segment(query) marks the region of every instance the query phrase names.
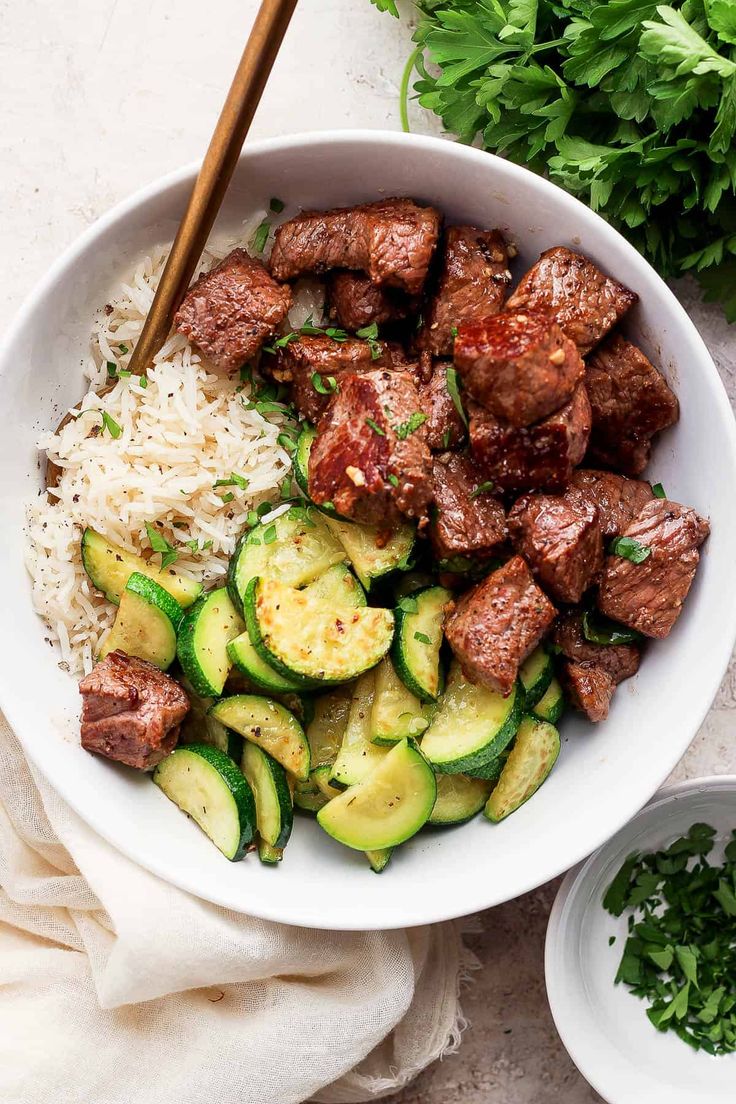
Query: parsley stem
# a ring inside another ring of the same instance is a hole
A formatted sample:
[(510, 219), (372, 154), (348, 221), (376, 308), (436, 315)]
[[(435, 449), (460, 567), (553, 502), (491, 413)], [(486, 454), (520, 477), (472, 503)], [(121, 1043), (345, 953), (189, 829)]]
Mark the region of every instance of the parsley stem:
[(408, 112), (409, 83), (417, 62), (424, 50), (421, 46), (414, 49), (408, 58), (403, 72), (400, 87), (399, 99), (400, 117), (402, 129), (405, 133), (411, 133)]

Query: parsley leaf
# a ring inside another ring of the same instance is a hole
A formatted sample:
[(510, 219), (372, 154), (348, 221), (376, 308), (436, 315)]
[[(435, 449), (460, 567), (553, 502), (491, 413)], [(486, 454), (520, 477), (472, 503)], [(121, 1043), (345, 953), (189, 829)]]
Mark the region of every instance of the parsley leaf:
[(146, 522), (146, 530), (151, 548), (155, 552), (161, 554), (161, 570), (165, 569), (177, 560), (179, 553), (154, 526)]
[(375, 322), (356, 331), (356, 336), (365, 339), (369, 346), (372, 361), (379, 359), (383, 351), (383, 346), (378, 340), (378, 324)]
[(107, 411), (101, 411), (102, 423), (102, 433), (107, 430), (113, 439), (118, 439), (122, 433), (122, 428), (112, 417)]
[(336, 378), (332, 376), (322, 377), (318, 372), (314, 372), (311, 377), (311, 382), (314, 390), (323, 395), (330, 395), (337, 391), (337, 383)]
[(419, 631), (415, 631), (414, 635), (414, 639), (426, 645), (430, 645), (431, 641), (430, 637), (424, 633)]
[(253, 236), (251, 244), (254, 252), (259, 253), (263, 253), (269, 238), (271, 229), (271, 225), (268, 219), (264, 219), (257, 228)]
[(277, 197), (271, 197), (269, 204), (269, 208), (271, 212), (278, 214), (284, 211), (285, 205), (283, 201)]
[(661, 483), (657, 483), (651, 485), (652, 492), (655, 497), (659, 499), (666, 499), (667, 496), (662, 484)]
[(365, 418), (365, 422), (374, 432), (380, 436), (386, 436), (385, 432), (373, 419), (369, 418)]
[(473, 499), (483, 494), (490, 493), (495, 489), (495, 485), (493, 481), (485, 481), (476, 487), (471, 494), (469, 498)]
[(610, 543), (609, 548), (610, 553), (626, 559), (635, 564), (642, 564), (651, 554), (651, 548), (642, 544), (634, 538), (624, 537), (617, 537)]
[(398, 439), (403, 440), (407, 438), (418, 429), (427, 421), (427, 415), (420, 412), (413, 412), (406, 421), (393, 427)]
[(449, 366), (446, 370), (446, 385), (456, 411), (466, 427), (468, 426), (468, 422), (466, 414), (464, 410), (460, 394), (459, 381), (456, 369)]

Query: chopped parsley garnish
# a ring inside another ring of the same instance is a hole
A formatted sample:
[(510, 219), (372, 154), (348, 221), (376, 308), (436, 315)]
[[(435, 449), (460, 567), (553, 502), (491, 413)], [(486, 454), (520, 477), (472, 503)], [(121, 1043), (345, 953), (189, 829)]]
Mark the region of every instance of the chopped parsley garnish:
[(450, 331), (453, 338), (457, 337), (458, 333), (458, 327), (456, 326), (452, 326)]
[(470, 496), (471, 500), (483, 494), (490, 493), (494, 490), (495, 484), (491, 481), (485, 481), (476, 487)]
[(223, 504), (227, 504), (234, 500), (234, 494), (231, 492), (227, 492), (221, 496), (221, 500)]
[(451, 433), (450, 429), (446, 429), (443, 433), (442, 440), (443, 448), (447, 449), (449, 448)]
[(219, 479), (213, 484), (213, 488), (232, 486), (237, 486), (241, 489), (246, 489), (249, 484), (249, 480), (236, 472), (231, 472), (229, 477), (225, 478)]
[(446, 386), (456, 411), (466, 427), (468, 426), (467, 417), (464, 410), (460, 393), (459, 381), (456, 369), (452, 367), (446, 367)]
[(116, 377), (118, 371), (117, 366), (115, 362), (107, 361), (106, 364), (106, 368), (108, 376), (112, 378)]
[(395, 474), (391, 473), (387, 477), (390, 484), (396, 488), (398, 488), (399, 484), (398, 478)]
[(256, 527), (259, 523), (260, 519), (258, 515), (253, 509), (247, 512), (246, 523), (247, 527), (252, 528)]
[(146, 389), (148, 386), (148, 380), (147, 376), (143, 375), (138, 378), (138, 383), (141, 388)]
[(626, 559), (635, 564), (642, 564), (651, 554), (651, 548), (644, 545), (635, 539), (626, 536), (616, 538), (610, 543), (609, 548), (610, 553)]
[(269, 203), (269, 207), (270, 211), (276, 214), (282, 213), (285, 207), (285, 203), (280, 199), (276, 197), (272, 197)]
[(271, 225), (268, 219), (264, 219), (257, 228), (252, 239), (252, 247), (255, 253), (263, 253), (269, 237), (271, 229)]
[(269, 501), (264, 501), (258, 505), (256, 511), (259, 518), (260, 518), (271, 512), (273, 508), (273, 504)]
[(659, 1031), (673, 1030), (689, 1046), (715, 1056), (736, 1052), (736, 830), (732, 832), (721, 865), (710, 863), (707, 857), (714, 846), (716, 831), (703, 823), (693, 825), (687, 834), (659, 852), (629, 855), (603, 897), (603, 907), (616, 918), (628, 911), (628, 935), (615, 980), (626, 984), (635, 995), (648, 1001), (647, 1017)]
[(408, 420), (394, 427), (398, 439), (403, 440), (407, 438), (424, 424), (427, 420), (427, 415), (420, 412), (415, 412), (410, 415)]
[(409, 595), (408, 595), (401, 598), (397, 604), (397, 608), (408, 614), (413, 614), (418, 612), (418, 604), (415, 598)]
[(370, 418), (366, 418), (365, 423), (377, 434), (381, 436), (386, 436), (385, 432), (374, 420)]
[(319, 372), (314, 372), (311, 377), (311, 382), (314, 390), (323, 395), (329, 395), (334, 393), (337, 389), (337, 380), (332, 376), (322, 377)]
[(130, 378), (133, 374), (130, 370), (124, 369), (119, 369), (117, 373), (119, 378)]
[(378, 339), (378, 324), (374, 321), (373, 323), (356, 331), (356, 336), (365, 339), (369, 346), (372, 360), (378, 359), (384, 350)]
[(414, 639), (426, 645), (430, 645), (431, 641), (430, 637), (424, 633), (417, 630), (414, 634)]
[(667, 497), (666, 493), (661, 483), (657, 483), (651, 485), (652, 492), (655, 497), (659, 499), (666, 499)]
[(263, 541), (265, 545), (273, 544), (277, 539), (277, 533), (276, 526), (272, 524), (267, 527), (263, 534)]
[(102, 433), (107, 430), (112, 438), (116, 439), (120, 437), (122, 433), (122, 428), (107, 411), (101, 411), (102, 423)]
[(161, 554), (161, 570), (165, 569), (177, 560), (179, 553), (154, 526), (146, 522), (146, 529), (150, 545), (153, 551)]
[(122, 355), (126, 355), (129, 351), (129, 350), (126, 344), (120, 343), (118, 346), (119, 350)]
[(199, 551), (199, 543), (197, 539), (193, 539), (188, 541), (183, 542), (185, 547), (189, 548), (192, 553), (195, 554)]
[(277, 443), (291, 454), (295, 451), (297, 442), (293, 435), (287, 432), (280, 432), (277, 437)]

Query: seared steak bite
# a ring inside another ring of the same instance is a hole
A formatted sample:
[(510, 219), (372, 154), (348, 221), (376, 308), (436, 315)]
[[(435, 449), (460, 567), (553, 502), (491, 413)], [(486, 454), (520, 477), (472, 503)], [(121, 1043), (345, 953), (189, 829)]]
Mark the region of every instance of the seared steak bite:
[(604, 614), (651, 637), (662, 638), (667, 636), (679, 616), (693, 580), (699, 560), (698, 549), (709, 534), (710, 525), (691, 508), (665, 499), (655, 499), (643, 508), (639, 515), (626, 529), (623, 537), (627, 542), (627, 549), (633, 549), (637, 559), (647, 551), (646, 557), (637, 563), (620, 554), (607, 556), (599, 590), (598, 604)]
[(586, 384), (593, 413), (593, 427), (590, 446), (592, 456), (629, 475), (639, 475), (648, 462), (650, 449), (649, 443), (653, 435), (675, 423), (679, 416), (679, 403), (663, 376), (637, 347), (618, 334), (614, 334), (594, 351), (589, 359), (586, 374)]
[(275, 282), (261, 262), (251, 257), (242, 249), (235, 249), (208, 272), (201, 274), (188, 291), (174, 318), (175, 327), (200, 349), (214, 365), (226, 372), (233, 372), (257, 354), (266, 340), (272, 336), (288, 312), (291, 302), (291, 290)]
[(549, 315), (575, 343), (582, 355), (590, 351), (623, 316), (638, 299), (636, 294), (612, 278), (607, 276), (588, 258), (565, 247), (559, 246), (545, 251), (537, 262), (523, 277), (507, 303), (507, 310), (539, 310)]
[(411, 376), (403, 371), (374, 370), (358, 374), (347, 373), (342, 376), (336, 394), (319, 422), (309, 461), (309, 494), (317, 504), (331, 502), (339, 513), (354, 520), (390, 528), (400, 522), (403, 516), (420, 518), (425, 515), (432, 497), (430, 457), (418, 393)]
[(537, 311), (507, 311), (481, 321), (461, 324), (455, 343), (454, 362), (468, 393), (497, 417), (516, 427), (527, 426), (553, 413), (568, 401), (585, 374), (585, 367), (575, 345), (548, 316)]
[(591, 421), (590, 408), (584, 385), (580, 384), (566, 405), (549, 417), (528, 427), (513, 427), (501, 421), (479, 404), (471, 401), (466, 404), (470, 421), (469, 432), (471, 448), (485, 479), (490, 479), (503, 491), (545, 490), (563, 491), (569, 483), (573, 468), (583, 459), (589, 438)]
[(571, 484), (589, 498), (597, 507), (602, 534), (606, 540), (622, 533), (641, 510), (654, 497), (651, 486), (648, 482), (628, 478), (614, 473), (592, 469), (580, 468), (572, 473)]
[[(375, 360), (370, 345), (365, 340), (353, 339), (337, 341), (326, 335), (303, 335), (278, 349), (269, 366), (269, 371), (277, 381), (292, 384), (292, 398), (299, 411), (310, 421), (316, 422), (326, 408), (332, 396), (332, 379), (339, 386), (338, 381), (345, 372), (368, 371), (378, 366), (391, 367), (393, 357), (383, 345), (381, 355)], [(316, 384), (323, 390), (318, 390)]]
[(142, 770), (152, 769), (173, 750), (177, 740), (180, 724), (189, 709), (189, 701), (185, 692), (177, 682), (152, 664), (116, 650), (103, 659), (78, 685), (83, 699), (81, 733), (81, 745), (87, 750)]
[(471, 457), (466, 453), (447, 452), (433, 458), (432, 465), (435, 507), (429, 529), (434, 554), (440, 560), (450, 560), (457, 556), (486, 558), (496, 552), (506, 539), (506, 519), (503, 507), (488, 490), (482, 488), (481, 478)]
[(502, 308), (511, 276), (508, 266), (508, 253), (506, 243), (498, 230), (485, 231), (469, 226), (453, 226), (446, 230), (441, 250), (440, 269), (436, 288), (427, 307), (425, 324), (419, 336), (419, 344), (434, 356), (447, 357), (452, 355), (455, 332), (461, 323), (479, 320), (497, 314)]
[(373, 283), (368, 276), (360, 272), (336, 271), (329, 276), (326, 283), (328, 312), (330, 319), (347, 330), (354, 331), (364, 328), (374, 323), (381, 325), (406, 318), (416, 304), (398, 291)]
[(519, 556), (515, 556), (463, 596), (445, 619), (445, 635), (468, 680), (508, 696), (512, 691), (520, 665), (539, 642), (554, 621), (556, 610), (536, 584), (524, 560)]
[(515, 548), (525, 559), (541, 584), (556, 601), (572, 604), (577, 603), (603, 567), (603, 544), (596, 506), (578, 490), (570, 488), (562, 495), (527, 494), (516, 502), (508, 517), (509, 534)]
[(565, 659), (584, 667), (595, 667), (604, 671), (616, 685), (637, 673), (640, 662), (640, 647), (636, 644), (598, 644), (588, 641), (584, 634), (581, 610), (568, 610), (560, 617), (552, 633), (552, 639), (554, 644)]
[(615, 683), (609, 674), (603, 669), (592, 664), (579, 664), (565, 659), (560, 667), (560, 679), (568, 699), (575, 709), (584, 713), (589, 721), (596, 723), (606, 719), (615, 688)]
[(426, 432), (428, 446), (434, 451), (453, 449), (461, 444), (465, 435), (465, 427), (448, 391), (446, 373), (448, 365), (442, 362), (435, 362), (429, 383), (425, 383), (419, 378), (417, 384), (423, 411), (427, 414)]
[(292, 280), (308, 273), (323, 273), (333, 268), (352, 269), (365, 272), (373, 283), (398, 288), (410, 295), (416, 295), (422, 290), (436, 245), (440, 227), (440, 215), (434, 208), (419, 205), (409, 198), (393, 198), (358, 206), (327, 211), (305, 212), (282, 224), (276, 229), (270, 263), (271, 273), (278, 280)]

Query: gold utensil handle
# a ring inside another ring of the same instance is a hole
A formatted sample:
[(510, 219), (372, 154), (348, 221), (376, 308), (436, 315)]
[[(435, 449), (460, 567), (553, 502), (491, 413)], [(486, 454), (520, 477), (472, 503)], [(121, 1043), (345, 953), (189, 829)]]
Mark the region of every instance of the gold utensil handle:
[(168, 335), (174, 315), (185, 294), (229, 184), (243, 144), (295, 7), (298, 0), (263, 0), (193, 188), (146, 321), (132, 355), (129, 367), (135, 374), (145, 373)]

